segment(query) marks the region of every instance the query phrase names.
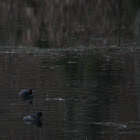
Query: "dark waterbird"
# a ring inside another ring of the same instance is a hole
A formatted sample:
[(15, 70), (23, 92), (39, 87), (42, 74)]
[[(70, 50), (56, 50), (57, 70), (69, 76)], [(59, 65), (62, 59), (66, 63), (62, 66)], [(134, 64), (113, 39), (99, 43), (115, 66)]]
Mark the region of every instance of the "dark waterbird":
[(41, 120), (42, 112), (37, 112), (39, 113), (29, 115), (24, 117), (23, 118), (24, 123), (29, 124), (36, 124), (37, 126), (41, 126), (42, 124)]
[(29, 101), (27, 102), (32, 103), (33, 95), (33, 89), (32, 88), (30, 89), (25, 89), (20, 91), (19, 94), (19, 98), (24, 101)]

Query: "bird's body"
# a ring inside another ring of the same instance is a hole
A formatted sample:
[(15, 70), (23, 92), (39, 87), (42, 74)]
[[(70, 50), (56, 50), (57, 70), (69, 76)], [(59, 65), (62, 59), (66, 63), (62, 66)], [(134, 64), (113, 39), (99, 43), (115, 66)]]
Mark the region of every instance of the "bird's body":
[(26, 90), (21, 90), (19, 93), (19, 98), (23, 100), (23, 101), (32, 100), (33, 98), (33, 89), (24, 89)]
[(41, 120), (42, 112), (38, 112), (37, 114), (33, 114), (23, 117), (23, 121), (27, 124), (40, 124)]
[(37, 121), (38, 119), (34, 114), (30, 114), (32, 115), (29, 115), (23, 118), (24, 121)]

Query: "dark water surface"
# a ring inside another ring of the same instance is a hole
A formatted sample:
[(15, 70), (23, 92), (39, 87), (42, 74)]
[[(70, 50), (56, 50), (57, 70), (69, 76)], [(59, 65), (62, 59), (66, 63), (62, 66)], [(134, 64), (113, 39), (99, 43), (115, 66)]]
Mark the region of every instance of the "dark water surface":
[[(5, 140), (26, 140), (30, 139), (35, 140), (81, 140), (95, 140), (93, 139), (102, 140), (110, 140), (108, 139), (119, 140), (126, 139), (128, 140), (135, 139), (140, 139), (139, 102), (139, 58), (133, 54), (107, 54), (105, 55), (97, 53), (93, 54), (80, 54), (69, 53), (60, 57), (52, 55), (32, 53), (33, 54), (21, 53), (1, 53), (0, 56), (0, 128), (0, 139)], [(42, 126), (25, 124), (23, 121), (24, 116), (38, 112), (42, 110), (43, 114)], [(30, 88), (31, 87), (35, 88), (33, 104), (29, 104), (25, 102), (20, 101), (18, 97), (18, 92), (22, 89)]]

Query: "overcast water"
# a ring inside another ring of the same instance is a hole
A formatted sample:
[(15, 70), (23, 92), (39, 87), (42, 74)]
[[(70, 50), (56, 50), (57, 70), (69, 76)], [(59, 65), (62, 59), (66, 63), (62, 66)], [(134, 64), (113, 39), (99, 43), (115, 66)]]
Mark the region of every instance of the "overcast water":
[[(121, 139), (125, 138), (130, 139), (135, 139), (140, 138), (139, 105), (139, 77), (138, 79), (139, 71), (139, 58), (137, 54), (123, 54), (119, 55), (117, 54), (113, 55), (89, 54), (84, 55), (78, 54), (69, 54), (58, 58), (51, 55), (41, 54), (13, 53), (1, 53), (0, 56), (1, 61), (0, 64), (0, 116), (0, 139), (21, 140), (29, 139), (36, 140), (43, 140), (48, 139), (63, 140), (70, 139), (77, 140), (110, 139)], [(34, 97), (32, 105), (30, 103), (21, 101), (18, 96), (18, 92), (23, 89), (27, 89), (29, 88), (34, 88)], [(37, 112), (39, 111), (43, 112), (42, 120), (42, 124), (27, 124), (23, 121), (23, 117)]]

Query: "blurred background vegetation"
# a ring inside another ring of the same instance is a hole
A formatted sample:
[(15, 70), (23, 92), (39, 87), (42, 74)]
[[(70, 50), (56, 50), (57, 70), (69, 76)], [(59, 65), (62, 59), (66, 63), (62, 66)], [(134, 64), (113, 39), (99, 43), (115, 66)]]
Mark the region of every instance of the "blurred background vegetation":
[(34, 46), (43, 48), (64, 47), (83, 45), (87, 46), (92, 45), (100, 46), (101, 45), (105, 46), (112, 45), (119, 45), (117, 46), (132, 44), (135, 42), (139, 35), (140, 21), (140, 0), (107, 0), (105, 1), (97, 0), (49, 0), (2, 0), (0, 2), (0, 46), (5, 45), (3, 46), (21, 45)]

